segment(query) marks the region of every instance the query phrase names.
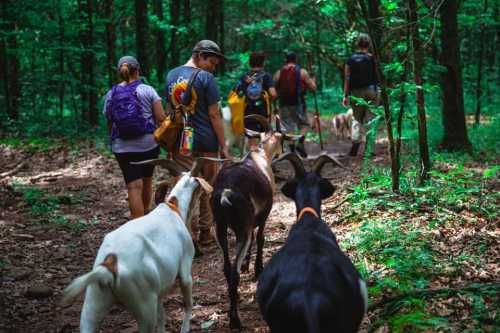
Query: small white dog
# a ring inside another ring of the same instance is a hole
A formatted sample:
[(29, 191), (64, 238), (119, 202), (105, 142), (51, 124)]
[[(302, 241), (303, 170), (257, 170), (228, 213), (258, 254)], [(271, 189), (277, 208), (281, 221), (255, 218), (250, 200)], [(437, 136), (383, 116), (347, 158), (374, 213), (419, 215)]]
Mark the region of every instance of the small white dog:
[[(80, 333), (96, 333), (102, 320), (114, 303), (121, 303), (136, 317), (140, 333), (152, 333), (157, 325), (161, 333), (165, 332), (164, 310), (161, 299), (172, 287), (179, 275), (181, 289), (184, 300), (184, 316), (180, 332), (189, 333), (192, 310), (192, 284), (191, 269), (194, 252), (194, 246), (189, 230), (191, 218), (197, 211), (201, 189), (211, 193), (212, 188), (206, 181), (194, 176), (199, 172), (201, 163), (196, 162), (190, 172), (184, 173), (172, 190), (165, 203), (160, 204), (146, 216), (130, 221), (112, 232), (106, 235), (97, 255), (92, 271), (75, 279), (64, 291), (63, 304), (68, 304), (86, 289), (85, 299), (80, 320)], [(172, 161), (163, 159), (147, 161), (142, 164), (155, 164), (165, 166), (174, 177), (181, 174), (179, 167)]]

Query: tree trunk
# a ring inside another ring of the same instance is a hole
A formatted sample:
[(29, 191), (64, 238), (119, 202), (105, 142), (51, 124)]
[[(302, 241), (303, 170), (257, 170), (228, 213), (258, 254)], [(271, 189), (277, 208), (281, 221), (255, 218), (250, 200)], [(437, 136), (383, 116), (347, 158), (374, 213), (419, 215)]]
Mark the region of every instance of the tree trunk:
[(149, 80), (150, 69), (148, 55), (148, 45), (147, 41), (148, 31), (148, 0), (135, 0), (135, 8), (136, 30), (136, 49), (138, 60), (140, 64), (141, 70), (141, 75), (147, 77)]
[(409, 14), (411, 29), (411, 33), (413, 45), (414, 73), (414, 78), (416, 86), (416, 97), (418, 121), (419, 142), (420, 164), (419, 184), (422, 185), (429, 179), (430, 162), (427, 138), (426, 117), (423, 88), (422, 71), (424, 61), (418, 28), (418, 18), (415, 0), (409, 0)]
[[(157, 79), (159, 83), (164, 83), (164, 77), (166, 69), (166, 61), (165, 38), (165, 33), (163, 29), (159, 27), (156, 32), (156, 58), (157, 62), (156, 63)], [(163, 4), (163, 0), (154, 0), (153, 5), (155, 14), (158, 18), (161, 23), (164, 19)]]
[[(6, 37), (2, 37), (0, 40), (0, 81), (2, 85), (2, 92), (4, 96), (5, 102), (5, 110), (8, 116), (11, 116), (10, 100), (9, 87), (8, 82), (10, 81), (9, 78), (8, 66), (7, 53), (7, 46)], [(6, 2), (3, 0), (1, 10), (2, 20), (1, 31), (7, 31), (7, 21), (8, 21), (6, 9)]]
[(205, 26), (206, 25), (205, 29), (207, 38), (213, 41), (217, 42), (218, 38), (218, 31), (219, 9), (220, 11), (219, 4), (219, 0), (207, 0), (206, 22)]
[(179, 23), (180, 9), (180, 2), (177, 0), (171, 0), (170, 5), (170, 16), (172, 28), (171, 32), (170, 49), (170, 66), (171, 68), (179, 66), (180, 62), (179, 48), (178, 41), (177, 31)]
[[(479, 125), (480, 121), (482, 89), (481, 85), (482, 79), (483, 62), (484, 52), (485, 27), (484, 22), (481, 22), (480, 25), (479, 47), (478, 64), (477, 70), (476, 91), (476, 98), (475, 121), (475, 125)], [(488, 8), (488, 0), (484, 0), (483, 15), (486, 15)]]
[(106, 21), (105, 25), (106, 35), (106, 49), (107, 65), (108, 81), (109, 87), (113, 85), (115, 81), (117, 60), (115, 50), (116, 40), (116, 36), (114, 12), (114, 0), (106, 0), (104, 4), (104, 18)]
[[(389, 96), (387, 92), (387, 81), (380, 65), (379, 61), (377, 61), (376, 66), (377, 74), (379, 79), (381, 90), (381, 97), (384, 109), (384, 116), (386, 125), (389, 144), (389, 151), (391, 162), (391, 168), (392, 190), (395, 192), (399, 192), (399, 167), (400, 163), (396, 155), (395, 143), (392, 126), (392, 119)], [(380, 17), (379, 6), (380, 5), (379, 0), (368, 0), (370, 12), (369, 13), (363, 0), (357, 0), (363, 12), (369, 33), (372, 37), (374, 55), (376, 59), (381, 59), (381, 55), (379, 47), (382, 36), (382, 26), (374, 24), (375, 20)]]
[(97, 125), (98, 114), (97, 109), (97, 99), (95, 83), (94, 65), (95, 59), (93, 49), (94, 45), (93, 26), (93, 10), (94, 12), (93, 0), (84, 0), (86, 1), (79, 0), (78, 2), (82, 15), (82, 24), (83, 30), (81, 35), (83, 47), (81, 60), (82, 74), (81, 79), (83, 84), (82, 91), (82, 101), (87, 104), (87, 112), (84, 111), (83, 118), (88, 121), (90, 125), (94, 126)]
[[(224, 0), (219, 0), (219, 5), (218, 26), (219, 30), (218, 35), (219, 39), (218, 40), (218, 44), (222, 51), (224, 52), (225, 43), (224, 24)], [(225, 64), (223, 63), (219, 65), (219, 70), (221, 74), (225, 74)]]
[(449, 0), (444, 2), (440, 8), (441, 34), (441, 64), (445, 67), (445, 71), (441, 75), (441, 82), (443, 95), (442, 110), (444, 133), (442, 144), (443, 148), (449, 150), (471, 150), (471, 144), (468, 139), (464, 108), (462, 77), (462, 72), (460, 58), (457, 21), (458, 4), (458, 0)]
[(4, 85), (6, 108), (7, 114), (11, 119), (16, 120), (19, 118), (20, 86), (19, 84), (20, 66), (19, 60), (17, 54), (18, 50), (17, 41), (17, 26), (15, 22), (11, 17), (13, 15), (12, 10), (13, 4), (7, 1), (2, 1), (2, 30), (10, 33), (1, 40), (2, 63), (0, 65), (2, 68), (1, 72)]
[(60, 0), (58, 3), (58, 8), (59, 12), (58, 17), (59, 39), (59, 85), (58, 89), (59, 105), (59, 112), (61, 121), (64, 115), (64, 105), (65, 89), (66, 83), (64, 79), (65, 56), (64, 54), (65, 36), (63, 8)]

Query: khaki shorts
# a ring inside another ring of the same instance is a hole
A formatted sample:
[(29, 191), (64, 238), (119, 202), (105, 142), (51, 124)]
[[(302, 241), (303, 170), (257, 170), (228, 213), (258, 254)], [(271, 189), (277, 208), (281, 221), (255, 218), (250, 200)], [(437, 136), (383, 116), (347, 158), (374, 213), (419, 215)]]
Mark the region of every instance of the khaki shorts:
[(284, 132), (289, 133), (293, 132), (296, 128), (300, 130), (305, 127), (309, 127), (310, 123), (306, 113), (303, 108), (299, 110), (299, 106), (281, 106), (279, 109), (279, 113), (281, 122)]
[[(365, 101), (374, 105), (374, 106), (378, 105), (378, 101), (379, 99), (377, 91), (375, 88), (366, 87), (366, 88), (353, 89), (350, 94), (355, 97), (364, 99)], [(374, 118), (375, 115), (370, 111), (368, 107), (361, 105), (357, 104), (353, 99), (350, 104), (351, 104), (353, 111), (353, 115), (356, 120), (361, 123), (365, 123)]]

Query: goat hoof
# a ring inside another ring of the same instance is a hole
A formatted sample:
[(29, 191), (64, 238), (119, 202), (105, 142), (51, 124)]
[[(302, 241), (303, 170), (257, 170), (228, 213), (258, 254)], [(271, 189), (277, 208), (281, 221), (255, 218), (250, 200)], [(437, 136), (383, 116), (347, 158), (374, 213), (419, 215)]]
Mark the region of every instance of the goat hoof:
[(231, 318), (230, 321), (230, 329), (234, 329), (241, 330), (243, 328), (241, 324), (241, 322), (239, 318)]

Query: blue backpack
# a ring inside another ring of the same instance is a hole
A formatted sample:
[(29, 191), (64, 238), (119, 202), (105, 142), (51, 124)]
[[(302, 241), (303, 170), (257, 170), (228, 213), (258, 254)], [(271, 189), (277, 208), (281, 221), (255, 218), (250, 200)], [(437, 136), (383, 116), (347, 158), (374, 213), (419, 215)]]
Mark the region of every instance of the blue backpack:
[(250, 76), (251, 81), (248, 85), (246, 91), (246, 96), (252, 101), (256, 101), (260, 99), (261, 99), (263, 91), (263, 77), (265, 73), (255, 73), (254, 75)]
[(112, 123), (111, 139), (119, 138), (124, 139), (131, 139), (136, 138), (145, 134), (154, 132), (154, 126), (149, 120), (144, 117), (142, 109), (138, 99), (136, 89), (142, 82), (138, 80), (124, 86), (118, 84), (113, 86), (111, 94), (111, 99), (108, 105), (107, 114)]

